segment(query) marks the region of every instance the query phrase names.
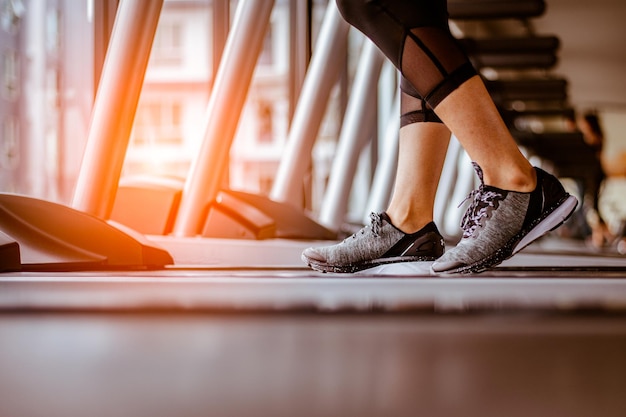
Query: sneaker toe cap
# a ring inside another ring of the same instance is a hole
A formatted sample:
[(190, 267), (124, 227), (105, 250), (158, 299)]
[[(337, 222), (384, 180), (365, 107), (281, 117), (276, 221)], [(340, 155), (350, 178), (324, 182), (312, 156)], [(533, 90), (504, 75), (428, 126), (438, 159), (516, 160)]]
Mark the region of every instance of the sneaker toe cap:
[(309, 261), (313, 260), (314, 261), (322, 262), (326, 262), (326, 257), (324, 256), (314, 248), (308, 248), (304, 250), (302, 254), (302, 258)]
[(464, 263), (457, 260), (444, 260), (440, 259), (435, 261), (434, 261), (431, 268), (436, 273), (441, 273), (455, 270), (462, 267), (466, 266)]

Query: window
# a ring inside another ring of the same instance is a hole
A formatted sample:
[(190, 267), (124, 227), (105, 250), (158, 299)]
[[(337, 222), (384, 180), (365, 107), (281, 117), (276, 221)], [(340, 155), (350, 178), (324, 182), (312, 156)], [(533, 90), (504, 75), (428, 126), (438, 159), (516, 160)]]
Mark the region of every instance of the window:
[(140, 145), (150, 144), (169, 145), (179, 145), (183, 143), (182, 128), (182, 104), (179, 102), (153, 102), (143, 103), (138, 107), (133, 140), (135, 144)]
[(183, 50), (182, 46), (183, 40), (183, 25), (179, 22), (162, 22), (158, 27), (155, 37), (151, 56), (153, 64), (157, 66), (177, 66), (183, 64)]
[(258, 111), (257, 115), (258, 125), (258, 143), (272, 143), (273, 139), (273, 112), (272, 105), (268, 102), (262, 101), (258, 103)]
[(9, 100), (13, 100), (17, 97), (19, 90), (18, 91), (19, 83), (19, 72), (17, 54), (13, 51), (7, 51), (2, 56), (2, 98)]
[(3, 139), (0, 143), (0, 168), (9, 170), (13, 170), (18, 167), (19, 159), (19, 140), (18, 136), (19, 134), (17, 121), (14, 118), (10, 117), (3, 121), (1, 130)]
[(26, 12), (26, 7), (22, 0), (13, 0), (9, 1), (8, 0), (0, 2), (0, 26), (6, 33), (13, 34), (17, 33), (21, 20)]
[(262, 66), (271, 66), (274, 64), (273, 55), (273, 32), (272, 25), (269, 25), (266, 35), (263, 41), (262, 49), (259, 56), (258, 60), (258, 64)]

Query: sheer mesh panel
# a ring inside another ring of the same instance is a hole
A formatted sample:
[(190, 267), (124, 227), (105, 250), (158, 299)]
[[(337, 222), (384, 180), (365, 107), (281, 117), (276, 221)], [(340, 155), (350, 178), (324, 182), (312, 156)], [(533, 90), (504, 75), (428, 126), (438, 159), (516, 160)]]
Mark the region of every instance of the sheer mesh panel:
[(475, 72), (459, 79), (453, 75), (460, 71), (467, 72), (468, 59), (449, 32), (437, 27), (412, 28), (405, 39), (401, 62), (401, 70), (403, 74), (411, 83), (420, 95), (425, 98), (431, 108), (435, 108), (443, 98), (432, 99), (437, 95), (437, 90), (442, 89), (446, 91), (452, 91), (464, 81), (472, 76)]
[(403, 123), (417, 121), (422, 121), (420, 117), (427, 121), (439, 121), (432, 111), (446, 96), (468, 79), (477, 74), (475, 70), (449, 30), (446, 0), (337, 0), (338, 7), (345, 19), (371, 39), (400, 71), (412, 86), (410, 90), (403, 89), (402, 111)]
[(403, 77), (401, 81), (401, 128), (409, 124), (423, 122), (432, 122), (441, 123), (441, 121), (432, 109), (418, 93), (412, 85)]

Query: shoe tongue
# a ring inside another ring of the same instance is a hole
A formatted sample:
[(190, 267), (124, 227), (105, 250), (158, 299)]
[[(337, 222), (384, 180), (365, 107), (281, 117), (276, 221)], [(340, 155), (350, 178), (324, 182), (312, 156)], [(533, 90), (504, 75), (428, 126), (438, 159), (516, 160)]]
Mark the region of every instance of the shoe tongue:
[(481, 168), (476, 162), (472, 162), (472, 164), (474, 168), (479, 179), (480, 179), (481, 187), (484, 190), (488, 190), (497, 192), (503, 195), (504, 195), (508, 194), (508, 190), (503, 189), (493, 186), (485, 184), (484, 179), (483, 172)]

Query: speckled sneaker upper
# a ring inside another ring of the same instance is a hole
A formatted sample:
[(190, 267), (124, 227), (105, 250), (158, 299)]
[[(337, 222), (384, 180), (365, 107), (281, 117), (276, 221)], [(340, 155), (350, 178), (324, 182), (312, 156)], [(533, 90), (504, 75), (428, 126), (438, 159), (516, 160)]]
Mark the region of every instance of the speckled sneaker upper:
[(561, 225), (574, 211), (578, 203), (576, 198), (568, 194), (556, 178), (539, 168), (535, 168), (537, 175), (537, 186), (534, 191), (527, 193), (509, 191), (485, 185), (480, 167), (473, 163), (481, 182), (481, 186), (467, 197), (472, 200), (462, 220), (463, 235), (456, 247), (449, 251), (432, 264), (432, 270), (437, 273), (477, 273), (496, 266), (516, 253), (538, 238)]
[(314, 270), (325, 272), (350, 273), (389, 263), (423, 261), (433, 261), (444, 253), (444, 241), (435, 224), (431, 222), (419, 231), (412, 234), (406, 234), (392, 225), (390, 220), (386, 213), (371, 213), (370, 217), (371, 223), (340, 243), (330, 246), (306, 249), (302, 254), (302, 260)]

